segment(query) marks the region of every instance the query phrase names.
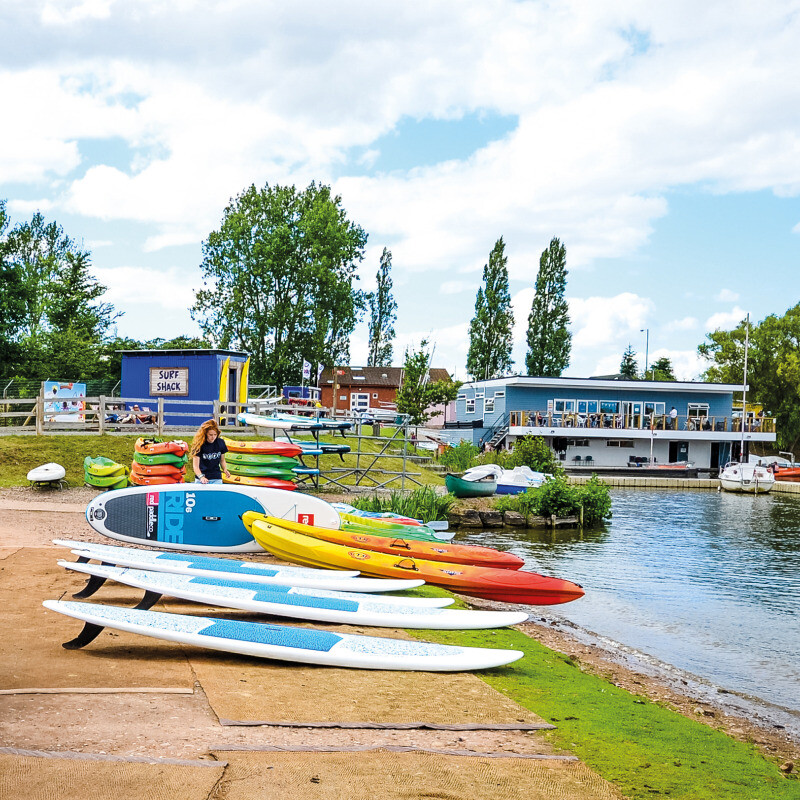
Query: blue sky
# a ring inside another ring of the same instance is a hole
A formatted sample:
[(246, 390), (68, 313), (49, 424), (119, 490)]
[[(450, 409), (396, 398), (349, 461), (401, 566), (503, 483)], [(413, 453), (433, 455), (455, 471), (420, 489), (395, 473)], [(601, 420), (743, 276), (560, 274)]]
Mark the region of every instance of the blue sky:
[[(436, 343), (434, 362), (465, 378), (467, 331), (484, 263), (498, 236), (505, 239), (515, 313), (515, 371), (524, 372), (524, 339), (539, 256), (554, 235), (566, 245), (573, 352), (570, 376), (614, 373), (629, 342), (644, 365), (645, 332), (649, 330), (649, 359), (670, 356), (680, 378), (693, 379), (704, 368), (695, 351), (708, 330), (731, 327), (748, 312), (757, 320), (800, 301), (800, 54), (800, 2), (669, 4), (576, 0), (560, 3), (452, 0), (395, 4), (308, 2), (301, 7), (253, 1), (168, 4), (145, 0), (6, 0), (0, 9), (0, 72), (13, 124), (0, 126), (0, 192), (17, 222), (39, 209), (92, 251), (94, 273), (109, 289), (105, 299), (123, 313), (117, 332), (140, 339), (197, 333), (187, 310), (200, 283), (201, 241), (218, 225), (227, 201), (250, 184), (327, 182), (341, 195), (347, 214), (370, 234), (360, 285), (371, 289), (383, 246), (392, 249), (394, 292), (399, 306), (394, 362), (424, 337)], [(365, 362), (367, 331), (362, 323), (351, 340), (352, 363)]]

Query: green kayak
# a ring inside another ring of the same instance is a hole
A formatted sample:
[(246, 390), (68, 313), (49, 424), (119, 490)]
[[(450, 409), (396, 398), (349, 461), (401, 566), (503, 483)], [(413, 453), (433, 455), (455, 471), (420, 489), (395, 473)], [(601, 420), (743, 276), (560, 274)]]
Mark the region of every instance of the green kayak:
[(118, 477), (126, 474), (127, 470), (126, 466), (103, 456), (92, 457), (88, 456), (84, 460), (84, 469), (86, 474), (99, 477), (105, 477), (114, 476)]
[(179, 466), (183, 466), (187, 461), (187, 455), (179, 456), (171, 453), (151, 455), (142, 454), (138, 452), (134, 452), (134, 460), (138, 463), (149, 466), (156, 465), (171, 464)]
[(258, 466), (279, 466), (285, 469), (289, 469), (299, 466), (299, 462), (295, 458), (284, 456), (268, 454), (235, 453), (230, 451), (225, 454), (226, 462), (229, 465)]
[(446, 474), (445, 479), (446, 489), (457, 498), (464, 498), (487, 497), (495, 494), (497, 490), (497, 482), (496, 478), (492, 476), (474, 481), (468, 481), (454, 474)]

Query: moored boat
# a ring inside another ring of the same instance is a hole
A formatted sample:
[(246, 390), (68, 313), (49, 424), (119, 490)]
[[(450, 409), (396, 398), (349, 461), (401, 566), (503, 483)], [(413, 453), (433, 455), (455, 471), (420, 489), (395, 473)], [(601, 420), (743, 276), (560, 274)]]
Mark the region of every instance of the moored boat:
[(462, 476), (449, 473), (445, 475), (445, 483), (447, 490), (457, 498), (464, 498), (485, 497), (492, 496), (497, 490), (497, 479), (492, 476), (488, 476), (475, 480), (470, 480)]
[(756, 494), (767, 493), (774, 487), (775, 477), (767, 467), (754, 464), (734, 462), (729, 462), (719, 474), (720, 486), (724, 491)]

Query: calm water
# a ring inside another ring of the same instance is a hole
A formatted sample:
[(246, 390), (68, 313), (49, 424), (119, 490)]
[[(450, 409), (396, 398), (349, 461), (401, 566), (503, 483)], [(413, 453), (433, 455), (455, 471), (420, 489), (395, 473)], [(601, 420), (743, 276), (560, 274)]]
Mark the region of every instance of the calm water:
[(619, 490), (613, 491), (613, 519), (601, 530), (589, 532), (488, 532), (459, 538), (459, 542), (482, 543), (513, 551), (525, 559), (527, 568), (577, 581), (586, 588), (586, 597), (567, 605), (548, 608), (544, 613), (571, 621), (580, 628), (619, 643), (651, 658), (685, 671), (714, 686), (796, 712), (790, 715), (800, 724), (800, 496), (773, 494), (757, 497), (707, 491)]

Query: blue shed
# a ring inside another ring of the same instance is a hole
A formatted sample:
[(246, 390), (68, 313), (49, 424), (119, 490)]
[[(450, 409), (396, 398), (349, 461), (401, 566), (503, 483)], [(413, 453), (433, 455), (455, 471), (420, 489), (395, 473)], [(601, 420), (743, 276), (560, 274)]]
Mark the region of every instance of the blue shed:
[[(214, 400), (233, 404), (246, 403), (248, 390), (249, 355), (239, 351), (208, 349), (122, 350), (121, 381), (121, 397), (151, 400), (154, 411), (159, 398), (164, 398), (165, 425), (193, 426), (198, 425), (212, 416)], [(227, 424), (235, 424), (236, 407), (229, 406)], [(181, 404), (180, 400), (205, 403), (201, 405)]]

